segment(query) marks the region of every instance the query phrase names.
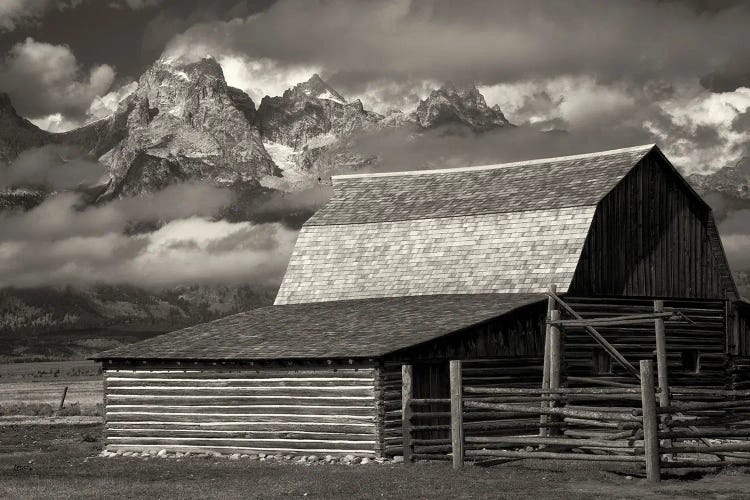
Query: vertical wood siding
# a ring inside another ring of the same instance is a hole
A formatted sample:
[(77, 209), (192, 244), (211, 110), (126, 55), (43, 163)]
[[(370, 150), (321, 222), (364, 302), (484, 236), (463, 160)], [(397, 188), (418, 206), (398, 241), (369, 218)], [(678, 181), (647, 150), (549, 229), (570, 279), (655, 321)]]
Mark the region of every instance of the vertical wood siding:
[(216, 451), (224, 453), (263, 452), (277, 454), (351, 454), (372, 456), (376, 454), (378, 407), (375, 402), (376, 372), (372, 368), (284, 370), (280, 369), (235, 370), (206, 368), (168, 369), (105, 369), (106, 399), (106, 445), (109, 450), (132, 450), (165, 449), (173, 451)]
[(569, 293), (575, 295), (616, 295), (706, 298), (724, 299), (726, 294), (734, 291), (734, 286), (710, 211), (695, 198), (681, 180), (654, 155), (647, 155), (600, 203), (593, 220)]

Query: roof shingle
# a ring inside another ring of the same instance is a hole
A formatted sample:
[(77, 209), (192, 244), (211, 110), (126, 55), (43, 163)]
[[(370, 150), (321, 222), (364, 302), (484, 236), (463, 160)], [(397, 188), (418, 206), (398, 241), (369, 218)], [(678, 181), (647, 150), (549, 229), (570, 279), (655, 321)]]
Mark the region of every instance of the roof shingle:
[(334, 177), (335, 196), (301, 230), (275, 303), (284, 304), (379, 297), (434, 294), (541, 293), (553, 282), (564, 293), (570, 284), (598, 202), (611, 191), (654, 146), (647, 146), (569, 157), (469, 168)]
[(334, 197), (307, 222), (306, 226), (341, 224), (352, 224), (501, 213), (577, 206), (596, 205), (654, 146), (647, 145), (631, 148), (565, 157), (466, 168), (334, 176)]
[(97, 354), (93, 359), (242, 360), (337, 358), (374, 358), (452, 333), (504, 314), (517, 308), (543, 300), (543, 296), (530, 294), (483, 294), (479, 295), (448, 295), (384, 298), (263, 307), (158, 336), (150, 339)]

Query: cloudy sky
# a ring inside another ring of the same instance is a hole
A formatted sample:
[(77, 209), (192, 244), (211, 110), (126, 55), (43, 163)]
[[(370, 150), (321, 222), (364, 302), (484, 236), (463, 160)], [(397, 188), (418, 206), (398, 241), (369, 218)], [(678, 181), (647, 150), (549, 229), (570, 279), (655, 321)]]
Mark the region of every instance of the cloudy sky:
[[(134, 87), (140, 74), (159, 57), (192, 60), (211, 55), (219, 61), (230, 84), (246, 91), (257, 102), (265, 95), (277, 95), (316, 72), (348, 98), (361, 98), (367, 108), (382, 112), (394, 107), (409, 111), (433, 89), (445, 82), (477, 85), (490, 105), (498, 104), (518, 130), (479, 137), (425, 137), (421, 143), (405, 147), (384, 133), (359, 146), (383, 157), (385, 165), (418, 165), (427, 150), (440, 165), (475, 164), (622, 147), (657, 141), (683, 173), (710, 172), (750, 157), (750, 2), (740, 0), (639, 0), (603, 2), (599, 0), (523, 0), (458, 2), (454, 0), (268, 0), (0, 0), (0, 89), (8, 92), (18, 112), (46, 130), (63, 131), (108, 115)], [(183, 186), (154, 197), (145, 205), (125, 201), (105, 207), (77, 210), (78, 198), (60, 195), (21, 215), (3, 216), (4, 234), (0, 239), (0, 282), (31, 286), (52, 282), (67, 283), (83, 276), (157, 285), (171, 285), (177, 268), (185, 272), (178, 279), (201, 279), (188, 272), (197, 261), (216, 279), (240, 279), (235, 269), (259, 269), (253, 276), (280, 275), (296, 234), (277, 222), (231, 224), (210, 219), (229, 195), (203, 186)], [(750, 254), (750, 230), (744, 212), (736, 212), (725, 224), (731, 257), (736, 262)], [(24, 156), (0, 177), (0, 184), (41, 174), (33, 165), (50, 164), (61, 151), (45, 149)], [(129, 221), (152, 218), (155, 214), (168, 223), (157, 231), (127, 235)], [(96, 177), (99, 166), (84, 161), (74, 164), (75, 177)], [(545, 144), (525, 131), (567, 130), (565, 135), (548, 134)], [(189, 207), (168, 208), (177, 200), (190, 200)], [(45, 179), (64, 188), (70, 178)], [(52, 229), (66, 227), (63, 236)]]
[(348, 97), (361, 97), (367, 106), (380, 112), (394, 106), (407, 109), (444, 81), (478, 84), (490, 104), (499, 104), (514, 123), (578, 131), (581, 135), (607, 127), (616, 130), (621, 142), (629, 144), (650, 140), (658, 141), (684, 171), (704, 171), (740, 161), (748, 152), (748, 108), (750, 104), (750, 3), (740, 0), (634, 0), (622, 3), (593, 0), (546, 1), (358, 0), (203, 1), (198, 0), (5, 0), (0, 3), (0, 50), (4, 53), (0, 74), (0, 86), (8, 91), (20, 113), (49, 130), (63, 130), (107, 114), (149, 64), (161, 56), (195, 58), (211, 55), (220, 60), (230, 83), (244, 89), (256, 100), (266, 94), (275, 95), (317, 71)]

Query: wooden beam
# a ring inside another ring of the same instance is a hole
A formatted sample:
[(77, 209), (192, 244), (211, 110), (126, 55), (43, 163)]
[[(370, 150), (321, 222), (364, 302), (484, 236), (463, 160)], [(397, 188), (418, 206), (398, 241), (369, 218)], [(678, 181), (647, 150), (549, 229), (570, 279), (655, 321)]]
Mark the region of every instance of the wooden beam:
[[(546, 318), (548, 321), (545, 327), (545, 341), (543, 367), (542, 390), (549, 389), (550, 379), (550, 334), (551, 324), (549, 323), (552, 319), (552, 313), (556, 308), (556, 301), (549, 295), (547, 303), (547, 313)], [(549, 416), (544, 414), (540, 416), (540, 421), (539, 436), (544, 437), (549, 435), (549, 429), (546, 424), (548, 424)], [(549, 290), (553, 295), (557, 289), (555, 284), (550, 284)], [(540, 405), (544, 408), (549, 407), (549, 401), (542, 401)]]
[(449, 365), (450, 373), (451, 416), (451, 431), (452, 461), (454, 469), (461, 469), (464, 465), (464, 440), (463, 417), (462, 367), (462, 362), (459, 360), (451, 360)]
[(404, 463), (408, 465), (412, 463), (413, 457), (412, 432), (411, 428), (412, 424), (412, 413), (411, 400), (413, 397), (413, 366), (405, 363), (402, 367), (402, 425), (403, 453)]
[(658, 428), (655, 397), (655, 390), (653, 378), (653, 363), (649, 360), (640, 360), (640, 374), (642, 394), (643, 425), (644, 435), (644, 451), (646, 466), (647, 477), (650, 482), (660, 482), (660, 463), (658, 433)]
[[(560, 388), (561, 384), (562, 356), (562, 334), (559, 328), (552, 323), (549, 329), (549, 343), (550, 347), (549, 354), (550, 361), (549, 390), (556, 391)], [(560, 310), (552, 310), (550, 318), (553, 322), (560, 319)], [(549, 428), (546, 435), (558, 435), (560, 430), (556, 428)], [(548, 403), (551, 408), (559, 406), (554, 400)], [(551, 416), (550, 421), (557, 422), (560, 420), (558, 416)]]
[[(585, 329), (603, 349), (607, 352), (634, 377), (639, 380), (640, 376), (639, 372), (612, 345), (594, 328), (590, 326), (586, 326)], [(570, 315), (579, 320), (583, 320), (583, 318), (558, 296), (552, 291), (546, 293), (551, 297)]]
[[(659, 390), (658, 395), (660, 408), (668, 408), (670, 405), (670, 397), (668, 379), (668, 360), (666, 346), (666, 336), (664, 318), (657, 317), (654, 321), (657, 364), (658, 386)], [(664, 313), (664, 304), (663, 300), (654, 300), (654, 312), (656, 315)], [(668, 419), (661, 418), (661, 431), (668, 431)], [(671, 440), (665, 439), (661, 444), (662, 447), (671, 447)]]

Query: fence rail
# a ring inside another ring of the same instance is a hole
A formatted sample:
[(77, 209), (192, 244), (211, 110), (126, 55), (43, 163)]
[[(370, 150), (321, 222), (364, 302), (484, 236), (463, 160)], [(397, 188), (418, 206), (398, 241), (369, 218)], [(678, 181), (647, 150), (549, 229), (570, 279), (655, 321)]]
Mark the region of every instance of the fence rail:
[[(595, 386), (599, 381), (580, 378), (563, 380), (561, 370), (564, 337), (560, 327), (565, 325), (554, 305), (559, 304), (576, 319), (575, 326), (585, 326), (598, 334), (594, 327), (607, 322), (582, 319), (551, 290), (542, 382), (542, 388), (475, 385), (466, 376), (462, 361), (450, 361), (450, 398), (413, 398), (411, 365), (404, 365), (402, 372), (402, 423), (404, 460), (409, 463), (415, 460), (447, 460), (459, 469), (467, 461), (479, 464), (493, 464), (522, 459), (554, 459), (600, 461), (642, 464), (650, 481), (658, 481), (663, 468), (696, 467), (722, 467), (730, 465), (750, 465), (750, 390), (721, 390), (702, 388), (668, 387), (663, 321), (680, 315), (674, 312), (666, 313), (660, 301), (655, 301), (654, 314), (642, 314), (637, 318), (616, 317), (617, 321), (654, 321), (656, 358), (663, 366), (656, 371), (652, 360), (641, 360), (635, 383), (618, 382)], [(440, 438), (424, 438), (424, 431), (447, 431), (451, 431)], [(594, 386), (566, 387), (570, 381), (576, 385), (589, 382)], [(615, 350), (612, 355), (615, 360), (625, 359)]]

